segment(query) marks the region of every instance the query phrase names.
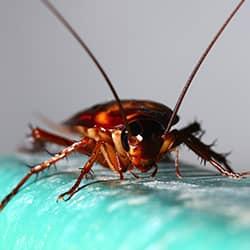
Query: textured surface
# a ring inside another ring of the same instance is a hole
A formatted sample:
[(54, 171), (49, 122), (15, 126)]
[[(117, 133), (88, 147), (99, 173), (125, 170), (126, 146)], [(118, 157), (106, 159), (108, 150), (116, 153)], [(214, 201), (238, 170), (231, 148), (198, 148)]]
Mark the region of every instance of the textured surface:
[[(67, 250), (88, 249), (219, 249), (249, 249), (250, 241), (250, 179), (234, 180), (223, 177), (188, 166), (182, 166), (183, 180), (178, 180), (175, 176), (172, 164), (161, 163), (159, 174), (154, 178), (131, 179), (120, 182), (107, 171), (96, 165), (95, 170), (96, 179), (105, 179), (109, 181), (89, 185), (76, 194), (70, 201), (56, 203), (56, 197), (70, 187), (75, 179), (82, 161), (76, 157), (73, 161), (63, 162), (57, 166), (58, 170), (52, 169), (40, 176), (38, 180), (34, 182), (30, 181), (8, 205), (0, 215), (0, 249), (53, 249)], [(13, 157), (1, 157), (0, 162), (0, 197), (1, 199), (28, 169)], [(84, 183), (92, 182), (95, 180), (85, 180)]]

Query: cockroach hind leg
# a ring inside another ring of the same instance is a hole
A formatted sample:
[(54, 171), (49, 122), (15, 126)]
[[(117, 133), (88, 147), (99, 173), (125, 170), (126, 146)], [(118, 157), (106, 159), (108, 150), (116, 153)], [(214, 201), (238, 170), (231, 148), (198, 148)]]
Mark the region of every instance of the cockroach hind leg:
[(245, 171), (247, 172), (242, 172), (240, 173), (241, 177), (244, 177), (242, 178), (246, 177), (250, 177), (250, 171)]
[(210, 159), (209, 162), (219, 171), (222, 176), (224, 176), (235, 179), (240, 179), (244, 177), (245, 176), (241, 173), (239, 173), (232, 171), (234, 172), (231, 172), (226, 169), (217, 161), (213, 159)]
[[(232, 168), (228, 165), (226, 158), (221, 154), (216, 152), (211, 149), (211, 146), (204, 143), (197, 137), (194, 136), (190, 131), (189, 127), (179, 130), (175, 130), (175, 135), (177, 139), (178, 143), (179, 144), (174, 146), (177, 146), (183, 143), (190, 149), (204, 162), (209, 161), (221, 174), (222, 175), (234, 178), (241, 178), (241, 174), (235, 173)], [(178, 167), (176, 167), (177, 173), (178, 171)]]

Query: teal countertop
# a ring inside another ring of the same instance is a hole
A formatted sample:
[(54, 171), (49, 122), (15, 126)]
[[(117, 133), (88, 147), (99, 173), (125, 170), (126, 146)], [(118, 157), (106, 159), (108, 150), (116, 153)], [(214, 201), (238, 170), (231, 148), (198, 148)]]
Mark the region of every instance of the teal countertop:
[[(212, 250), (221, 249), (233, 250), (250, 249), (250, 178), (235, 180), (220, 176), (215, 173), (204, 171), (209, 167), (197, 168), (181, 164), (183, 179), (176, 179), (173, 163), (161, 163), (159, 173), (155, 178), (147, 177), (136, 179), (128, 175), (128, 179), (121, 181), (108, 170), (96, 165), (94, 169), (95, 178), (82, 181), (82, 185), (100, 180), (107, 180), (92, 184), (79, 191), (70, 201), (56, 203), (57, 196), (70, 188), (79, 173), (78, 169), (87, 158), (73, 157), (73, 160), (65, 161), (57, 165), (57, 170), (52, 168), (48, 171), (40, 175), (38, 179), (33, 178), (14, 198), (0, 214), (0, 249), (36, 250), (53, 249), (67, 250), (90, 249), (186, 249), (207, 249)], [(4, 197), (26, 172), (27, 168), (15, 157), (0, 157), (0, 200)], [(27, 156), (25, 161), (32, 161)], [(41, 159), (31, 159), (36, 162)]]

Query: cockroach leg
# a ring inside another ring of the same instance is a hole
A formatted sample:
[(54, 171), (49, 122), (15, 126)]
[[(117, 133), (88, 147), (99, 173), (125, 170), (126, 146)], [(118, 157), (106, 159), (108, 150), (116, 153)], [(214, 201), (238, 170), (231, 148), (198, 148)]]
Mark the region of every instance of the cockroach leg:
[(64, 146), (68, 146), (72, 145), (73, 141), (68, 139), (64, 137), (59, 136), (53, 133), (51, 133), (42, 129), (38, 127), (34, 128), (32, 128), (31, 134), (32, 138), (36, 141), (49, 142), (58, 145)]
[(19, 147), (19, 151), (29, 153), (40, 152), (45, 150), (47, 153), (51, 155), (51, 153), (46, 150), (46, 143), (52, 143), (61, 146), (66, 146), (66, 147), (71, 145), (75, 142), (74, 141), (61, 136), (59, 136), (53, 133), (48, 132), (38, 127), (34, 127), (31, 125), (29, 125), (29, 127), (31, 130), (31, 132), (26, 136), (33, 140), (32, 143), (33, 144), (31, 149), (29, 148), (23, 147)]
[(221, 175), (234, 178), (237, 179), (241, 178), (243, 176), (240, 173), (230, 172), (224, 169), (220, 163), (213, 159), (210, 159), (209, 161), (221, 174)]
[(81, 148), (88, 143), (89, 139), (88, 138), (84, 138), (79, 141), (75, 142), (71, 145), (65, 148), (55, 155), (49, 159), (37, 165), (30, 169), (30, 170), (19, 182), (12, 190), (0, 203), (0, 210), (2, 210), (7, 204), (11, 199), (11, 198), (15, 196), (19, 190), (26, 182), (32, 175), (37, 174), (48, 168), (55, 163), (64, 158), (71, 153), (76, 151), (80, 148)]
[[(198, 150), (200, 151), (198, 148), (202, 149), (202, 156), (201, 153), (197, 153), (198, 156), (202, 158), (203, 161), (204, 159), (204, 163), (210, 159), (212, 159), (212, 158), (222, 164), (227, 171), (232, 173), (234, 172), (232, 168), (230, 167), (226, 158), (227, 154), (222, 154), (218, 153), (213, 150), (212, 151), (211, 145), (204, 144), (200, 139), (198, 134), (197, 136), (199, 137), (193, 136), (195, 135), (201, 131), (203, 131), (201, 128), (200, 124), (196, 122), (195, 122), (180, 130), (174, 130), (173, 132), (175, 135), (176, 140), (173, 146), (173, 148), (174, 148), (183, 143), (184, 143), (191, 149), (195, 152), (197, 152), (194, 150)], [(187, 144), (193, 144), (194, 149), (190, 148)]]
[(124, 176), (122, 172), (118, 172), (120, 177), (120, 180), (124, 180)]
[(138, 176), (140, 175), (138, 175), (131, 170), (128, 171), (137, 179), (141, 178)]
[(195, 153), (205, 161), (209, 161), (222, 175), (234, 178), (241, 178), (243, 175), (239, 173), (234, 172), (231, 167), (227, 164), (226, 157), (225, 159), (224, 155), (218, 153), (212, 150), (209, 145), (204, 144), (201, 140), (194, 136), (195, 135), (183, 133), (185, 130), (173, 131), (174, 135), (175, 134), (178, 144), (184, 143), (186, 145)]
[(218, 169), (218, 171), (220, 171), (222, 175), (237, 179), (243, 178), (249, 176), (250, 176), (250, 171), (242, 172), (238, 173), (225, 171), (221, 165), (222, 164), (220, 164), (216, 161), (212, 159), (212, 160), (209, 161), (214, 167)]
[[(56, 145), (63, 146), (67, 147), (68, 146), (72, 145), (75, 141), (49, 132), (45, 130), (38, 127), (34, 128), (33, 127), (31, 134), (32, 138), (36, 141), (38, 141), (42, 143), (52, 143)], [(85, 150), (85, 146), (89, 143), (86, 143), (85, 145), (77, 149), (77, 152), (80, 153), (85, 154), (85, 155), (89, 153)], [(85, 138), (85, 139), (90, 141), (92, 139), (89, 139)], [(67, 159), (67, 155), (65, 158)]]
[(175, 160), (175, 164), (176, 176), (181, 179), (182, 177), (180, 170), (179, 157), (179, 149), (177, 146), (174, 150), (176, 154)]
[(158, 167), (156, 163), (154, 166), (155, 168), (151, 175), (151, 177), (155, 177), (158, 171)]
[(50, 157), (51, 155), (51, 157), (55, 155), (56, 153), (51, 152), (47, 149), (45, 145), (44, 146), (44, 150)]
[[(235, 173), (234, 170), (228, 165), (226, 157), (222, 154), (220, 154), (212, 150), (209, 145), (207, 145), (202, 142), (194, 136), (192, 135), (190, 135), (190, 136), (184, 139), (184, 143), (192, 150), (197, 153), (197, 155), (201, 157), (204, 161), (208, 161), (219, 170), (218, 164), (220, 165), (222, 169), (223, 169), (228, 173)], [(212, 159), (218, 163), (216, 164), (211, 162)], [(223, 168), (222, 166), (223, 164)]]
[[(86, 179), (94, 179), (94, 171), (91, 169), (85, 176)], [(81, 169), (82, 169), (82, 168), (81, 167)]]
[(121, 166), (121, 164), (118, 156), (117, 153), (113, 147), (107, 143), (102, 143), (101, 147), (101, 151), (104, 158), (107, 163), (108, 167), (114, 172), (118, 173), (120, 177), (120, 180), (122, 180), (124, 179), (123, 170)]
[[(81, 172), (79, 176), (73, 186), (66, 192), (58, 196), (57, 201), (61, 200), (68, 201), (74, 194), (79, 187), (80, 183), (84, 176), (89, 173), (93, 165), (97, 158), (99, 153), (101, 152), (100, 150), (103, 143), (104, 142), (98, 141), (100, 142), (97, 142), (95, 147), (90, 157), (81, 170)], [(67, 196), (67, 198), (66, 199), (63, 197)]]

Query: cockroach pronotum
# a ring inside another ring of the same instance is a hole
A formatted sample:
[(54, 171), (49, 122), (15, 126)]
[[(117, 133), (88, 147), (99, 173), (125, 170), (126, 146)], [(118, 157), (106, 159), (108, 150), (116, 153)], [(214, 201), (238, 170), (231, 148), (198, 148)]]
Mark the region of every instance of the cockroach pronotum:
[[(199, 157), (205, 162), (209, 162), (213, 166), (224, 176), (235, 178), (240, 178), (250, 175), (250, 172), (239, 173), (234, 171), (227, 162), (226, 155), (215, 152), (210, 146), (202, 142), (199, 135), (202, 131), (199, 123), (195, 122), (179, 130), (171, 128), (177, 123), (179, 119), (177, 115), (182, 102), (196, 74), (209, 52), (228, 24), (243, 4), (245, 0), (241, 0), (218, 31), (198, 61), (184, 86), (173, 111), (165, 105), (153, 101), (143, 100), (121, 100), (115, 90), (108, 76), (99, 62), (85, 43), (71, 26), (52, 4), (46, 0), (41, 0), (42, 2), (67, 29), (79, 43), (95, 64), (104, 78), (114, 97), (113, 101), (108, 102), (96, 105), (78, 113), (63, 123), (71, 132), (76, 133), (81, 136), (79, 140), (71, 140), (39, 128), (32, 128), (31, 135), (34, 141), (44, 143), (48, 142), (65, 147), (60, 152), (53, 155), (48, 159), (33, 167), (29, 171), (0, 203), (0, 209), (3, 209), (10, 200), (26, 182), (30, 177), (48, 168), (57, 162), (75, 152), (90, 156), (82, 168), (79, 176), (73, 186), (66, 192), (58, 196), (58, 199), (64, 199), (65, 195), (68, 201), (78, 189), (82, 179), (90, 172), (95, 162), (99, 162), (102, 166), (110, 169), (116, 173), (123, 179), (123, 173), (128, 171), (137, 176), (132, 170), (137, 169), (141, 172), (147, 172), (152, 169), (152, 176), (156, 175), (158, 169), (157, 164), (166, 154), (173, 151), (177, 151), (178, 146), (184, 144)], [(177, 177), (181, 177), (178, 161), (178, 156), (175, 165)]]

